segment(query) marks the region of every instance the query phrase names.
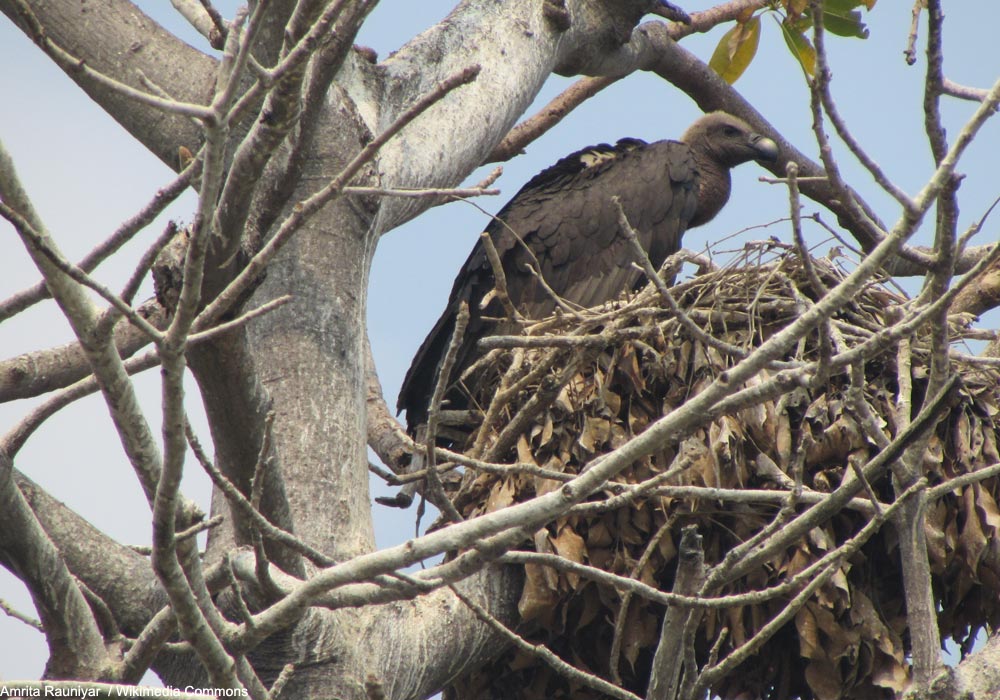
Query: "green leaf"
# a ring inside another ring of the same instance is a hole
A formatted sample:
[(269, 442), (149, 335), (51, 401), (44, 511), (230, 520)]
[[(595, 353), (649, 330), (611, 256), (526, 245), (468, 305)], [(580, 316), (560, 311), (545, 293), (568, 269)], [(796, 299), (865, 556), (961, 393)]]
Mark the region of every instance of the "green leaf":
[(788, 26), (783, 22), (779, 22), (782, 31), (782, 35), (791, 53), (796, 59), (808, 77), (815, 76), (816, 58), (816, 53), (814, 48), (806, 36), (801, 31), (796, 31)]
[(875, 4), (875, 0), (825, 0), (823, 4), (824, 11), (836, 14), (845, 14), (860, 7), (864, 6), (867, 10), (871, 10)]
[(755, 16), (744, 23), (739, 23), (725, 33), (713, 53), (709, 65), (714, 70), (729, 84), (733, 84), (741, 76), (755, 56), (759, 44), (760, 32), (760, 16)]
[(826, 0), (823, 4), (823, 20), (825, 28), (831, 33), (839, 36), (865, 39), (869, 36), (869, 31), (861, 19), (861, 13), (854, 8), (864, 5), (869, 9), (867, 3), (862, 0)]

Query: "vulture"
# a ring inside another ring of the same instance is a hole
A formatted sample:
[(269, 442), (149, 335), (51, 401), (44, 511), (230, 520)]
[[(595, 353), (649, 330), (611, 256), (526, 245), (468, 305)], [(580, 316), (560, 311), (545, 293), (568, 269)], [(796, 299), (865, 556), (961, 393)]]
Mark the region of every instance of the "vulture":
[[(727, 202), (731, 189), (730, 168), (752, 160), (776, 161), (778, 152), (775, 142), (754, 132), (744, 121), (722, 111), (703, 115), (687, 129), (680, 141), (664, 140), (651, 143), (632, 138), (585, 148), (568, 156), (531, 178), (485, 229), (500, 257), (510, 301), (525, 318), (538, 320), (551, 314), (557, 305), (538, 277), (566, 302), (585, 308), (602, 304), (639, 285), (643, 274), (634, 267), (632, 248), (620, 229), (618, 209), (611, 199), (616, 196), (655, 268), (678, 249), (685, 230), (709, 222)], [(505, 311), (494, 291), (495, 277), (481, 239), (459, 272), (446, 309), (416, 353), (401, 388), (396, 409), (405, 410), (411, 433), (425, 422), (439, 367), (449, 346), (461, 302), (467, 302), (470, 316), (450, 377), (453, 387), (462, 373), (481, 353), (475, 348), (478, 338), (511, 331), (510, 323), (504, 324)], [(465, 407), (460, 389), (448, 392), (448, 408)]]

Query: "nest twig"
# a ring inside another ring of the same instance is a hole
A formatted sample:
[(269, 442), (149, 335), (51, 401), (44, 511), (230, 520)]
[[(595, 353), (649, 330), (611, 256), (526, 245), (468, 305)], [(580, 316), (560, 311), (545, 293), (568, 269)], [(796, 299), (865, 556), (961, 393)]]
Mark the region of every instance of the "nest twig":
[[(572, 475), (677, 408), (796, 317), (826, 288), (832, 288), (845, 276), (828, 260), (814, 260), (808, 269), (795, 254), (785, 252), (766, 265), (737, 265), (698, 276), (669, 290), (686, 320), (682, 323), (653, 286), (627, 299), (571, 318), (555, 317), (522, 341), (514, 367), (509, 352), (496, 352), (465, 384), (489, 419), (466, 427), (468, 445), (495, 462), (538, 466), (538, 472), (467, 469), (453, 501), (465, 519), (560, 488), (561, 481), (544, 477), (545, 472)], [(754, 538), (777, 536), (782, 522), (856, 474), (881, 449), (872, 429), (892, 440), (898, 381), (897, 353), (881, 351), (850, 367), (820, 375), (820, 380), (731, 415), (712, 417), (687, 437), (634, 464), (605, 489), (524, 546), (672, 591), (681, 531), (695, 525), (703, 538), (706, 566), (718, 566), (729, 551)], [(888, 698), (906, 682), (908, 645), (903, 590), (894, 530), (868, 527), (878, 533), (827, 573), (829, 578), (752, 657), (713, 685), (712, 692), (724, 698)], [(956, 356), (953, 369), (961, 376), (961, 394), (929, 439), (924, 477), (931, 486), (926, 529), (942, 634), (966, 648), (980, 629), (1000, 623), (1000, 549), (994, 546), (1000, 521), (1000, 483), (991, 469), (983, 480), (966, 476), (999, 461), (1000, 372)], [(645, 694), (663, 612), (661, 605), (578, 573), (529, 563), (519, 611), (536, 628), (535, 639), (567, 659), (640, 695)], [(710, 595), (754, 594), (737, 604), (704, 610), (690, 657), (701, 666), (721, 663), (778, 616), (801, 589), (789, 584), (876, 520), (896, 498), (887, 476), (866, 484), (851, 506)], [(859, 345), (899, 320), (906, 298), (872, 282), (820, 330), (802, 341), (765, 373), (792, 369)], [(501, 664), (458, 682), (459, 697), (490, 697), (500, 692), (490, 686), (499, 676), (523, 698), (598, 697), (555, 672), (512, 653)], [(911, 339), (910, 374), (914, 398), (923, 401), (927, 355), (919, 333)], [(706, 343), (684, 328), (691, 323), (724, 343)], [(630, 500), (617, 495), (643, 482), (651, 487)], [(519, 345), (516, 337), (489, 340), (495, 347)], [(524, 683), (509, 683), (510, 674), (522, 674)], [(939, 486), (959, 477), (952, 491)]]

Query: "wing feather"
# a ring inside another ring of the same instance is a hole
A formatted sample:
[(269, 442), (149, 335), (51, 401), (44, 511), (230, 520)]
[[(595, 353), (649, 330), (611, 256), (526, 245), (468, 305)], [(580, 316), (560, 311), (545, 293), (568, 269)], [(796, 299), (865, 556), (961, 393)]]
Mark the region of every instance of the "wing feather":
[[(525, 266), (539, 270), (550, 287), (569, 302), (584, 307), (600, 304), (635, 286), (641, 275), (630, 264), (633, 258), (627, 241), (621, 233), (612, 197), (617, 195), (631, 224), (656, 267), (676, 249), (697, 207), (697, 172), (689, 147), (676, 141), (661, 141), (649, 144), (636, 139), (624, 139), (612, 146), (601, 144), (573, 153), (532, 178), (497, 215), (486, 229), (500, 254), (511, 300), (528, 318), (541, 318), (553, 312), (555, 303)], [(460, 301), (468, 301), (472, 318), (459, 352), (457, 373), (475, 357), (475, 341), (498, 328), (488, 317), (503, 316), (499, 302), (492, 299), (484, 310), (479, 305), (495, 284), (482, 244), (477, 243), (456, 279), (447, 308), (421, 347), (405, 377), (397, 408), (406, 409), (411, 427), (423, 419), (438, 364), (446, 349)]]

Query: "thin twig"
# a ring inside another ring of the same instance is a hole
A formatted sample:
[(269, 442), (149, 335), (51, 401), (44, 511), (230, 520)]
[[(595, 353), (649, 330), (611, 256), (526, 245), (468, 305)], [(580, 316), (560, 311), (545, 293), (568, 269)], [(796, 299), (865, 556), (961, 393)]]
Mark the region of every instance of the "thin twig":
[[(523, 152), (527, 146), (556, 125), (572, 111), (599, 92), (626, 76), (628, 71), (620, 75), (582, 78), (558, 95), (534, 115), (512, 128), (483, 162), (507, 161)], [(673, 42), (691, 34), (707, 32), (720, 24), (734, 20), (746, 12), (765, 6), (768, 0), (730, 0), (704, 11), (691, 13), (687, 23), (671, 23), (665, 31)], [(636, 63), (635, 69), (644, 68)], [(633, 32), (634, 37), (642, 32)]]
[(724, 678), (737, 666), (742, 663), (753, 654), (782, 627), (794, 618), (797, 612), (821, 586), (825, 585), (841, 567), (843, 561), (856, 552), (873, 536), (879, 531), (886, 520), (925, 484), (921, 484), (910, 488), (897, 499), (886, 512), (885, 517), (874, 517), (853, 537), (835, 550), (822, 558), (824, 569), (819, 573), (773, 618), (764, 625), (748, 640), (713, 667), (703, 669), (695, 686), (697, 692), (702, 694), (715, 683)]
[(12, 224), (27, 244), (45, 256), (54, 267), (72, 280), (95, 291), (133, 324), (155, 342), (159, 342), (163, 336), (162, 332), (137, 313), (135, 309), (111, 290), (94, 279), (67, 260), (50, 245), (48, 236), (35, 229), (26, 218), (5, 203), (0, 201), (0, 215)]
[(525, 268), (536, 280), (539, 283), (543, 290), (554, 302), (558, 308), (580, 321), (584, 320), (579, 307), (572, 306), (552, 288), (544, 278), (540, 271), (534, 265), (525, 262)]
[(915, 0), (911, 12), (911, 22), (904, 54), (905, 60), (908, 65), (914, 65), (917, 60), (917, 53), (916, 44), (918, 37), (919, 19), (921, 10), (926, 7), (926, 0)]
[(247, 604), (242, 584), (240, 582), (235, 574), (232, 564), (232, 560), (229, 551), (224, 555), (222, 564), (225, 572), (229, 587), (233, 590), (236, 606), (242, 623), (248, 627), (253, 627), (254, 623), (253, 616)]
[[(169, 221), (164, 230), (144, 252), (135, 266), (129, 278), (123, 286), (119, 296), (126, 304), (132, 304), (146, 276), (160, 254), (180, 232), (175, 221)], [(109, 314), (102, 322), (108, 330), (118, 320), (118, 316)]]
[[(73, 402), (98, 391), (100, 387), (95, 377), (91, 375), (74, 383), (48, 397), (45, 401), (34, 408), (0, 439), (0, 448), (12, 456), (20, 450), (31, 435), (50, 417)], [(131, 375), (159, 365), (159, 359), (154, 350), (126, 360), (122, 365), (125, 375)]]
[[(864, 396), (865, 380), (864, 362), (860, 360), (852, 365), (851, 372), (851, 385), (847, 392), (847, 401), (846, 408), (851, 413), (866, 435), (880, 449), (885, 449), (889, 445), (889, 440), (879, 428), (876, 418)], [(856, 477), (861, 481), (869, 498), (877, 512), (881, 515), (882, 511), (878, 498), (871, 484), (862, 471), (861, 466), (857, 461), (849, 456), (847, 460)]]
[(543, 410), (547, 409), (557, 397), (560, 391), (579, 370), (586, 358), (586, 353), (581, 353), (573, 356), (557, 377), (547, 376), (542, 378), (541, 383), (531, 396), (510, 419), (496, 437), (485, 456), (488, 461), (496, 460), (515, 444), (520, 436)]
[(272, 700), (277, 700), (285, 686), (291, 679), (296, 669), (295, 664), (289, 663), (284, 666), (270, 689), (269, 698)]
[[(133, 386), (128, 380), (121, 358), (110, 334), (95, 337), (94, 332), (99, 322), (97, 310), (91, 298), (79, 284), (67, 276), (25, 234), (24, 241), (28, 252), (77, 337), (92, 369), (100, 382), (107, 406), (130, 462), (141, 484), (148, 502), (152, 503), (161, 468), (159, 449), (148, 423), (140, 410)], [(17, 230), (23, 235), (30, 229), (42, 237), (47, 249), (57, 252), (56, 247), (17, 176), (11, 157), (0, 141), (0, 200), (27, 226)]]
[(201, 342), (218, 336), (244, 326), (255, 319), (273, 311), (290, 302), (295, 298), (291, 295), (284, 295), (264, 303), (260, 306), (243, 313), (238, 317), (212, 327), (189, 335), (188, 342), (193, 343)]
[(829, 93), (831, 74), (827, 61), (824, 38), (822, 8), (813, 0), (812, 11), (814, 26), (814, 41), (817, 62), (815, 74), (810, 86), (810, 107), (813, 119), (812, 127), (815, 138), (820, 150), (820, 158), (832, 189), (837, 198), (856, 220), (865, 222), (869, 229), (869, 233), (879, 241), (884, 240), (886, 232), (862, 207), (855, 192), (849, 188), (842, 176), (824, 127), (824, 110), (827, 103), (832, 103)]
[(193, 328), (199, 330), (212, 323), (242, 297), (247, 288), (257, 279), (268, 263), (281, 248), (287, 240), (328, 203), (337, 197), (362, 167), (374, 157), (385, 143), (421, 114), (453, 90), (474, 80), (478, 75), (480, 69), (477, 64), (455, 74), (438, 83), (433, 90), (418, 99), (404, 111), (381, 133), (369, 142), (341, 171), (332, 181), (304, 201), (298, 203), (273, 236), (219, 295), (200, 314)]
[(523, 652), (540, 660), (564, 677), (583, 686), (594, 689), (607, 696), (627, 700), (641, 700), (639, 697), (592, 674), (586, 673), (564, 661), (546, 647), (529, 643), (522, 637), (499, 621), (481, 605), (459, 591), (453, 586), (449, 586), (456, 597), (464, 604), (483, 622)]
[[(625, 627), (629, 608), (633, 594), (632, 590), (626, 590), (622, 595), (614, 627), (611, 649), (609, 655), (609, 667), (612, 680), (617, 684), (622, 685), (621, 675), (618, 668), (622, 642), (624, 638)], [(630, 574), (630, 578), (639, 579), (653, 555), (657, 550), (662, 539), (670, 533), (676, 520), (676, 514), (671, 514), (647, 543), (642, 555), (632, 568)]]
[[(102, 262), (116, 252), (139, 232), (148, 225), (189, 186), (193, 177), (200, 171), (200, 161), (189, 165), (169, 184), (156, 192), (152, 199), (138, 212), (119, 226), (111, 235), (76, 263), (76, 267), (89, 274)], [(43, 281), (34, 286), (17, 293), (0, 303), (0, 321), (5, 320), (51, 295)]]
[(130, 99), (169, 113), (195, 117), (202, 120), (210, 119), (212, 115), (210, 108), (200, 105), (172, 100), (167, 100), (136, 89), (112, 78), (90, 67), (86, 62), (71, 55), (51, 39), (25, 0), (13, 0), (15, 13), (22, 19), (32, 40), (61, 68), (69, 74), (81, 74), (93, 81)]
[(160, 651), (176, 631), (176, 619), (170, 606), (168, 605), (159, 610), (148, 622), (123, 657), (120, 668), (121, 680), (125, 682), (138, 683), (149, 668)]
[(45, 630), (41, 622), (34, 618), (20, 612), (4, 600), (0, 599), (0, 610), (8, 616), (25, 624), (44, 634)]
[(249, 499), (224, 475), (217, 468), (205, 452), (189, 424), (186, 428), (186, 436), (198, 462), (209, 476), (215, 486), (219, 488), (230, 502), (257, 528), (268, 537), (288, 547), (305, 557), (318, 566), (323, 567), (331, 566), (334, 561), (292, 534), (274, 525), (252, 505)]
[(971, 87), (959, 84), (945, 77), (941, 80), (940, 88), (941, 92), (952, 97), (969, 101), (982, 102), (987, 98), (988, 90), (981, 88)]
[(618, 220), (622, 232), (631, 245), (636, 259), (648, 279), (655, 287), (675, 319), (690, 333), (693, 339), (728, 354), (741, 358), (747, 357), (746, 351), (723, 341), (707, 333), (695, 324), (691, 319), (679, 306), (650, 260), (647, 252), (642, 246), (634, 229), (629, 222), (618, 195), (612, 197), (612, 201), (618, 210)]
[(509, 296), (506, 277), (500, 257), (489, 232), (485, 231), (480, 234), (480, 240), (485, 250), (487, 259), (493, 272), (495, 293), (509, 318), (518, 321), (523, 321), (524, 317), (513, 304)]
[[(814, 2), (812, 6), (816, 55), (816, 78), (813, 83), (813, 92), (819, 99), (838, 135), (851, 152), (871, 174), (874, 180), (906, 210), (911, 210), (914, 206), (912, 199), (889, 179), (881, 168), (868, 154), (853, 135), (837, 108), (830, 91), (831, 74), (825, 47), (824, 20), (822, 6)], [(823, 157), (832, 183), (840, 190), (842, 183), (838, 169), (829, 166), (833, 161), (832, 151)], [(849, 201), (847, 203), (860, 210), (858, 203)], [(849, 194), (850, 189), (843, 185), (842, 189)]]
[(175, 535), (175, 539), (179, 542), (196, 536), (200, 533), (221, 525), (224, 520), (223, 515), (216, 515), (207, 520), (195, 524), (188, 528), (178, 532)]
[(952, 478), (938, 485), (928, 489), (926, 495), (928, 501), (934, 501), (954, 492), (968, 485), (981, 482), (987, 479), (997, 476), (1000, 472), (1000, 463), (996, 463), (988, 466), (978, 468), (974, 471)]
[(798, 165), (793, 161), (789, 161), (786, 166), (790, 213), (794, 241), (799, 253), (799, 257), (813, 290), (818, 298), (824, 296), (828, 291), (826, 286), (822, 281), (816, 271), (812, 258), (807, 248), (803, 235), (801, 223), (801, 206), (798, 185)]
[(464, 300), (459, 306), (456, 316), (454, 330), (444, 357), (440, 365), (437, 378), (428, 409), (425, 449), (425, 463), (427, 467), (427, 483), (435, 498), (435, 503), (440, 502), (444, 513), (452, 522), (460, 522), (464, 519), (444, 492), (437, 470), (435, 469), (438, 414), (443, 400), (450, 385), (451, 372), (458, 357), (458, 353), (464, 342), (466, 329), (469, 319), (469, 306)]
[(439, 197), (449, 199), (461, 199), (480, 196), (495, 196), (502, 192), (498, 189), (482, 189), (478, 187), (468, 188), (388, 188), (357, 186), (349, 186), (344, 188), (343, 192), (347, 195), (378, 196), (413, 198)]

